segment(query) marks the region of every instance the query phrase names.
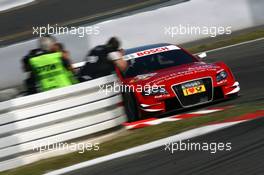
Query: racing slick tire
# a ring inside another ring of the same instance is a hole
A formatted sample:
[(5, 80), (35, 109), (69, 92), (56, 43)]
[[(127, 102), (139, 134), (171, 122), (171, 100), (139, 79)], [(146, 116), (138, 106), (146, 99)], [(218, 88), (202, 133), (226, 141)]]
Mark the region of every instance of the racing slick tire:
[(123, 95), (125, 111), (127, 115), (128, 121), (129, 122), (138, 121), (141, 117), (139, 116), (141, 116), (139, 111), (138, 104), (133, 93), (129, 92), (124, 92)]

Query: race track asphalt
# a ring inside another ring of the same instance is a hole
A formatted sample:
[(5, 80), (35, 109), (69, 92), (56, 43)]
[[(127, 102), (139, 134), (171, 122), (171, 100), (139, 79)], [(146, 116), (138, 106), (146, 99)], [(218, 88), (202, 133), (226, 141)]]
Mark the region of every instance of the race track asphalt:
[(37, 0), (35, 4), (29, 5), (25, 7), (0, 13), (0, 25), (2, 26), (0, 29), (0, 36), (4, 36), (29, 30), (32, 30), (32, 26), (45, 26), (48, 24), (64, 23), (68, 21), (93, 15), (103, 13), (101, 12), (111, 11), (128, 6), (139, 3), (145, 2), (148, 0), (124, 0), (120, 1), (112, 0), (99, 0), (95, 1), (89, 0)]
[(263, 161), (264, 155), (264, 118), (244, 123), (216, 132), (195, 138), (188, 141), (190, 143), (201, 143), (205, 142), (209, 144), (216, 143), (231, 143), (231, 151), (219, 151), (214, 154), (207, 151), (177, 151), (172, 154), (168, 151), (165, 151), (165, 146), (161, 147), (155, 149), (103, 163), (68, 173), (66, 175), (263, 175), (264, 169), (264, 165)]
[[(164, 151), (163, 147), (103, 163), (66, 174), (71, 175), (81, 174), (82, 175), (131, 175), (139, 174), (137, 175), (260, 175), (264, 174), (264, 119), (257, 120), (240, 124), (236, 126), (220, 131), (209, 134), (190, 140), (190, 142), (206, 142), (210, 143), (215, 142), (232, 142), (232, 151), (220, 152), (213, 154), (207, 152), (191, 151), (171, 153)], [(235, 104), (264, 99), (264, 77), (264, 40), (259, 41), (208, 53), (208, 62), (223, 61), (230, 66), (241, 85), (241, 97), (236, 99), (218, 104), (217, 105)]]
[(8, 45), (19, 41), (26, 40), (37, 36), (32, 36), (33, 27), (39, 27), (58, 24), (58, 26), (77, 26), (90, 23), (108, 18), (119, 15), (124, 14), (142, 9), (148, 8), (151, 6), (157, 8), (161, 6), (160, 4), (169, 5), (176, 4), (182, 2), (189, 1), (187, 0), (95, 0), (97, 1), (91, 0), (35, 0), (36, 3), (30, 4), (24, 7), (2, 12), (0, 10), (0, 46)]
[(208, 62), (222, 61), (228, 65), (231, 69), (234, 75), (239, 82), (241, 86), (241, 96), (237, 99), (226, 102), (232, 104), (236, 104), (244, 102), (248, 102), (260, 100), (264, 100), (264, 42), (264, 38), (262, 40), (246, 44), (241, 45), (220, 50), (211, 52), (208, 53), (208, 59), (207, 57)]

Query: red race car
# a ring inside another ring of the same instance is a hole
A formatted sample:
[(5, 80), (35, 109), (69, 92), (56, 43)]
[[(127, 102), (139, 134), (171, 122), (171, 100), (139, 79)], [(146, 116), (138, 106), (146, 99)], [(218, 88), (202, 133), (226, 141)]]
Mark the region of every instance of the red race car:
[[(212, 102), (216, 100), (229, 98), (232, 96), (236, 96), (240, 90), (239, 84), (235, 79), (231, 71), (224, 62), (209, 63), (205, 63), (198, 57), (194, 56), (183, 49), (177, 46), (169, 44), (157, 44), (153, 45), (149, 45), (126, 50), (125, 59), (129, 62), (129, 66), (126, 72), (123, 73), (116, 71), (122, 83), (123, 93), (125, 97), (125, 105), (130, 121), (134, 121), (149, 116), (155, 116), (178, 109), (187, 108)], [(205, 52), (202, 56), (206, 56)]]

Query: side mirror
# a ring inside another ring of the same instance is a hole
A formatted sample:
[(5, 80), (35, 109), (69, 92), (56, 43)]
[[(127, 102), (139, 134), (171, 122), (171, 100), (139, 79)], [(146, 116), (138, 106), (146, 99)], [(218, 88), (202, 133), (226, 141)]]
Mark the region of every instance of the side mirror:
[(205, 59), (207, 57), (207, 53), (205, 52), (203, 52), (197, 55), (200, 59)]

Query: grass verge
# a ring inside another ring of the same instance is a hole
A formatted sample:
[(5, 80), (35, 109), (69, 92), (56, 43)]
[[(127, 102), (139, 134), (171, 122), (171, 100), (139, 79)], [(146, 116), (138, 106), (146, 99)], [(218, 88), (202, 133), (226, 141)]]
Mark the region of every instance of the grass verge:
[(214, 113), (200, 117), (187, 119), (179, 121), (173, 122), (165, 123), (158, 125), (130, 131), (126, 131), (119, 137), (110, 141), (100, 144), (100, 151), (92, 151), (86, 152), (82, 154), (78, 153), (74, 153), (44, 160), (25, 166), (19, 168), (4, 172), (0, 173), (0, 175), (38, 175), (54, 170), (75, 164), (81, 162), (89, 160), (127, 149), (136, 146), (150, 142), (155, 140), (174, 135), (178, 133), (204, 125), (213, 122), (217, 122), (244, 114), (254, 112), (258, 110), (264, 110), (264, 102), (260, 102), (256, 103), (248, 104), (243, 104), (227, 110), (220, 112)]
[(215, 39), (211, 42), (207, 42), (204, 44), (200, 44), (196, 46), (195, 46), (190, 47), (186, 49), (192, 53), (197, 53), (205, 51), (222, 47), (230, 45), (237, 44), (243, 42), (252, 40), (264, 37), (264, 28), (260, 28), (262, 29), (257, 29), (253, 31), (248, 32), (244, 32), (236, 35), (237, 36), (232, 36), (228, 38), (216, 39)]

